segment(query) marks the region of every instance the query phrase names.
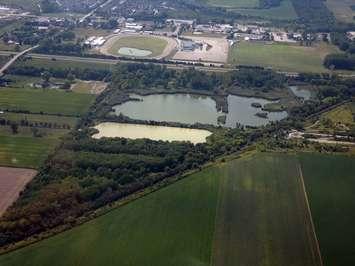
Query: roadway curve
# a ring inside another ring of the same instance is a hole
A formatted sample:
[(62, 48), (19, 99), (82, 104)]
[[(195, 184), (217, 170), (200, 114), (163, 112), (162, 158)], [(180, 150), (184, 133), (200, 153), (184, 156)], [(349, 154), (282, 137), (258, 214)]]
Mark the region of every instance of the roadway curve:
[[(38, 44), (37, 46), (31, 47), (17, 54), (12, 58), (2, 67), (1, 66), (0, 73), (0, 77), (4, 75), (4, 73), (17, 59), (34, 49), (38, 47)], [(12, 52), (11, 55), (13, 54)]]

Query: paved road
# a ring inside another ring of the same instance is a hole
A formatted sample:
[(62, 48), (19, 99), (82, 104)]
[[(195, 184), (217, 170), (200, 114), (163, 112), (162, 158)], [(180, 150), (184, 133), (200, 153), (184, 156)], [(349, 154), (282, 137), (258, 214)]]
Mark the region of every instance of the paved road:
[[(38, 47), (39, 46), (36, 46), (29, 48), (17, 54), (6, 63), (0, 70), (0, 76), (3, 76), (5, 71), (19, 58), (32, 50)], [(13, 54), (12, 52), (11, 54)]]
[(84, 16), (78, 21), (81, 23), (85, 21), (85, 20), (91, 16), (100, 8), (102, 8), (109, 4), (109, 3), (113, 1), (111, 0), (109, 0), (107, 1), (93, 9), (93, 10)]
[[(61, 61), (79, 62), (91, 64), (105, 64), (114, 65), (120, 62), (123, 63), (134, 63), (138, 61), (115, 59), (103, 59), (99, 58), (81, 57), (70, 56), (54, 55), (53, 55), (29, 53), (25, 55), (37, 59), (45, 59), (50, 60), (55, 59)], [(233, 70), (232, 68), (209, 67), (207, 66), (195, 66), (195, 70), (196, 69), (204, 71), (221, 72), (227, 72)], [(164, 65), (171, 69), (187, 69), (191, 67), (191, 65), (175, 64), (171, 64), (153, 63), (159, 65)], [(7, 56), (13, 54), (13, 52), (5, 51), (0, 51), (0, 55)], [(150, 62), (141, 62), (147, 64)]]

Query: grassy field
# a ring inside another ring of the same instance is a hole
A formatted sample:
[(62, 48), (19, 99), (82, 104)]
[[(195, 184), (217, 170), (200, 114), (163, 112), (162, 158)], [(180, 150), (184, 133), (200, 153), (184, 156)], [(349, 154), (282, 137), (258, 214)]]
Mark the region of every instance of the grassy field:
[(311, 254), (314, 249), (314, 239), (310, 233), (311, 229), (305, 206), (304, 194), (302, 193), (298, 171), (298, 164), (294, 157), (285, 155), (265, 155), (234, 161), (225, 167), (221, 184), (220, 195), (217, 217), (213, 265), (217, 266), (248, 265), (291, 265), (296, 266), (319, 265), (319, 260)]
[(221, 7), (230, 8), (255, 8), (259, 6), (259, 0), (208, 0), (205, 2), (209, 5)]
[(71, 126), (72, 127), (74, 126), (77, 120), (77, 118), (73, 117), (62, 116), (48, 115), (35, 114), (17, 113), (11, 113), (7, 112), (3, 114), (0, 114), (0, 119), (2, 118), (20, 123), (21, 120), (26, 120), (30, 122), (52, 123), (63, 124), (67, 124)]
[(355, 0), (326, 0), (325, 3), (330, 11), (332, 11), (337, 19), (340, 21), (350, 23), (354, 22), (355, 11), (351, 9), (351, 6), (355, 6)]
[(355, 183), (355, 157), (328, 155), (319, 155), (304, 154), (300, 156), (302, 164), (303, 173), (317, 234), (325, 266), (344, 266), (355, 265), (355, 241), (355, 195), (354, 191)]
[(334, 109), (329, 112), (325, 113), (322, 117), (330, 119), (333, 123), (341, 123), (346, 125), (350, 125), (354, 124), (354, 118), (353, 109), (355, 105), (355, 103), (347, 103), (349, 104), (345, 104)]
[(167, 45), (167, 41), (163, 39), (150, 37), (140, 36), (130, 36), (126, 37), (122, 37), (115, 41), (112, 45), (108, 50), (109, 53), (115, 55), (119, 55), (118, 50), (123, 47), (133, 48), (138, 49), (144, 50), (148, 50), (153, 53), (148, 56), (150, 57), (159, 56), (164, 50)]
[(269, 44), (250, 42), (241, 42), (230, 49), (229, 61), (233, 64), (244, 65), (251, 65), (267, 67), (271, 67), (277, 70), (303, 72), (325, 72), (327, 71), (323, 64), (323, 59), (327, 54), (337, 52), (337, 49), (333, 46), (325, 44), (321, 44), (316, 47), (304, 47), (296, 45), (280, 44)]
[[(128, 204), (105, 215), (73, 229), (27, 247), (0, 257), (0, 265), (5, 266), (20, 265), (24, 266), (39, 265), (43, 266), (76, 265), (122, 265), (188, 266), (229, 265), (270, 265), (274, 266), (295, 265), (318, 265), (311, 257), (312, 243), (307, 236), (308, 221), (305, 216), (304, 199), (300, 189), (297, 162), (294, 157), (278, 155), (262, 154), (208, 168), (170, 186)], [(52, 260), (60, 256), (61, 260)]]
[(58, 139), (54, 138), (34, 138), (30, 135), (24, 136), (21, 134), (17, 136), (9, 135), (3, 135), (3, 128), (0, 131), (0, 165), (5, 166), (21, 167), (30, 168), (35, 168), (39, 167), (41, 163), (45, 160), (49, 153), (53, 150), (55, 146), (58, 142)]
[(35, 113), (43, 112), (50, 114), (59, 114), (77, 116), (83, 114), (94, 100), (94, 95), (70, 93), (60, 91), (52, 90), (9, 88), (2, 88), (0, 91), (0, 109), (28, 111)]
[(298, 18), (298, 17), (292, 4), (290, 0), (283, 0), (280, 4), (280, 6), (267, 9), (260, 9), (254, 8), (256, 9), (248, 8), (234, 8), (230, 10), (241, 14), (246, 15), (260, 17), (267, 19), (280, 20), (294, 20)]

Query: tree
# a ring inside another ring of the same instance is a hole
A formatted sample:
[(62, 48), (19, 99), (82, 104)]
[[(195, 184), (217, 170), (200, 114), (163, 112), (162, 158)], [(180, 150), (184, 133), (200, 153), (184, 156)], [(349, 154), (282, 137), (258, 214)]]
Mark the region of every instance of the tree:
[(12, 134), (18, 134), (18, 124), (14, 122), (15, 123), (11, 123), (10, 128), (11, 126)]

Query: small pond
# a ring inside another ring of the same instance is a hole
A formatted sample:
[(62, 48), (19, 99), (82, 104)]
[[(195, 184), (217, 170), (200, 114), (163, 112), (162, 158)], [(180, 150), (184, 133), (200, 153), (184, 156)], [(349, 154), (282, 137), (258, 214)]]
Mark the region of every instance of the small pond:
[(159, 126), (136, 124), (115, 123), (111, 122), (105, 122), (101, 123), (94, 127), (100, 132), (93, 135), (92, 138), (113, 137), (119, 137), (133, 139), (137, 139), (148, 138), (153, 140), (172, 141), (188, 141), (194, 144), (206, 142), (207, 137), (212, 134), (210, 131), (197, 129), (192, 129), (173, 127), (163, 126)]
[(151, 55), (152, 53), (151, 51), (127, 47), (123, 47), (118, 50), (118, 52), (119, 54), (127, 56), (138, 57), (143, 57)]
[(252, 107), (251, 104), (256, 102), (262, 105), (273, 102), (265, 99), (228, 95), (228, 105), (229, 111), (227, 114), (217, 111), (215, 102), (212, 98), (205, 96), (199, 96), (188, 94), (156, 94), (146, 96), (131, 95), (131, 97), (140, 99), (142, 101), (129, 101), (114, 107), (115, 112), (118, 116), (121, 113), (133, 119), (187, 123), (188, 124), (200, 123), (218, 125), (218, 117), (226, 114), (226, 121), (225, 126), (230, 127), (235, 127), (236, 123), (240, 123), (244, 125), (257, 126), (265, 125), (271, 121), (281, 120), (287, 116), (287, 112), (269, 112), (267, 118), (262, 118), (255, 115), (263, 111), (259, 108)]

